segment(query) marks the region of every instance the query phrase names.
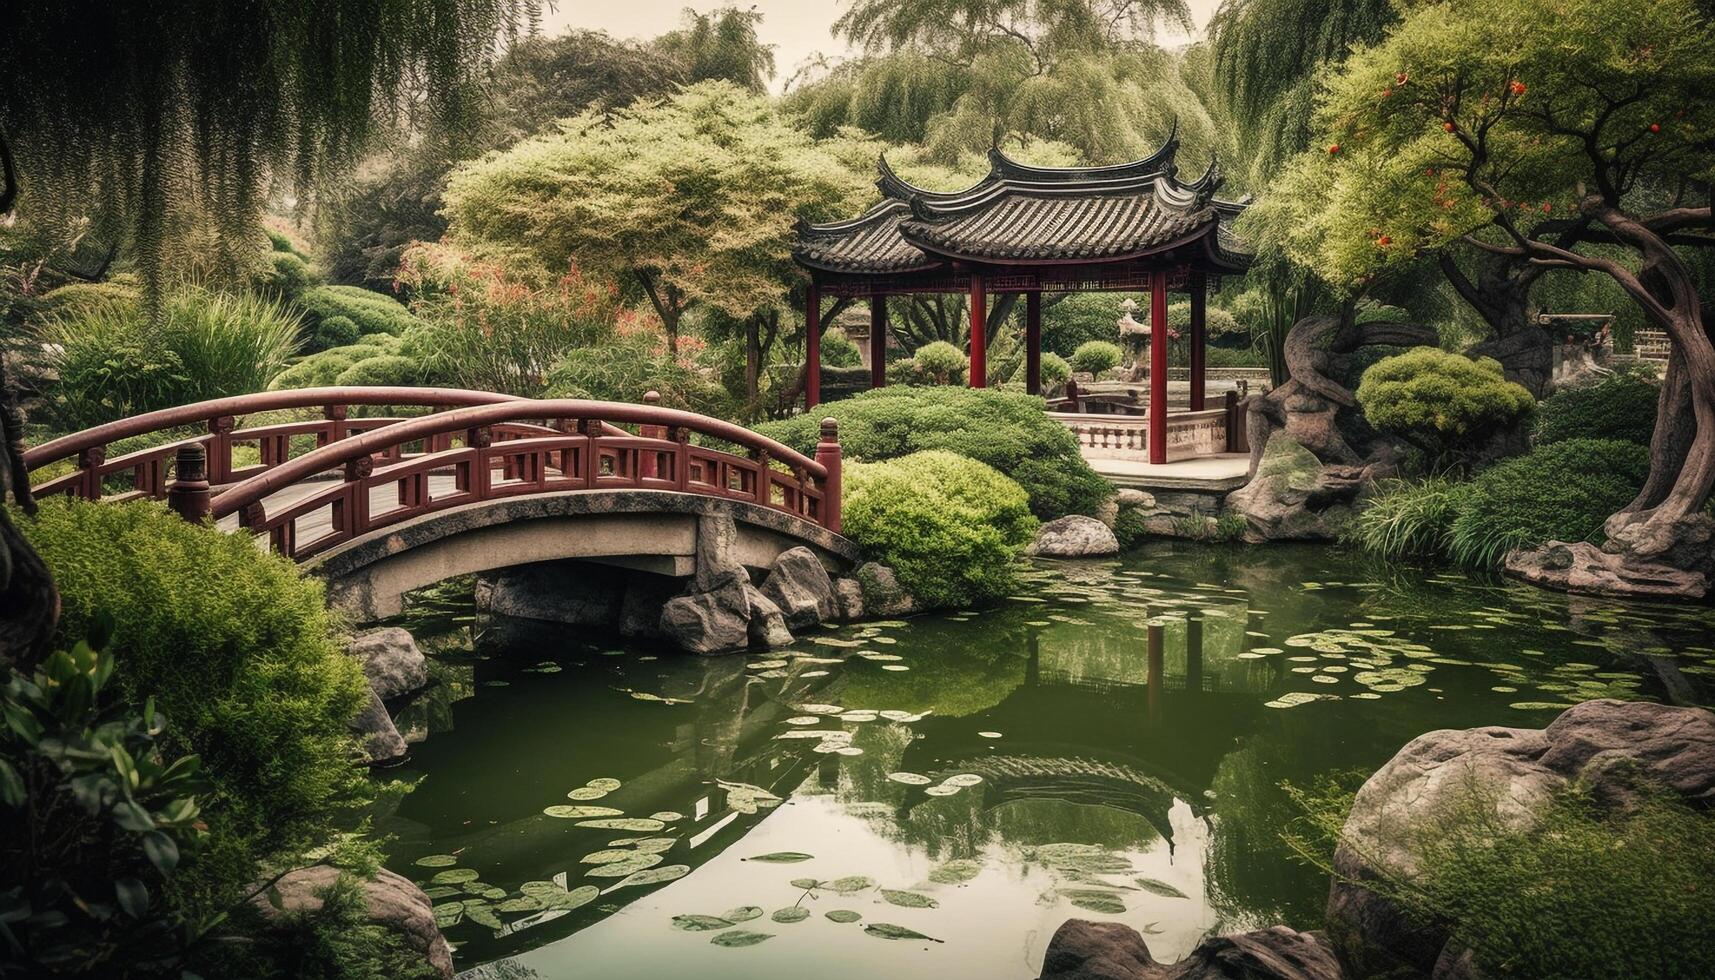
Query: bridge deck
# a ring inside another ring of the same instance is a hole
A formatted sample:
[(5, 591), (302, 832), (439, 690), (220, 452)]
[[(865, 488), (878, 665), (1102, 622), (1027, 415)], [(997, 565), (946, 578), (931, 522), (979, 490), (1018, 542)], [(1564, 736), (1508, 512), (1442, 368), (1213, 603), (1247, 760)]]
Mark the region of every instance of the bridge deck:
[[(305, 498), (337, 481), (339, 477), (331, 475), (295, 484), (263, 499), (264, 506), (271, 512), (281, 509)], [(331, 507), (325, 507), (298, 519), (296, 529), (298, 540), (309, 541), (321, 537), (333, 529)], [(379, 486), (370, 490), (370, 514), (379, 516), (398, 506), (395, 487)], [(451, 493), (456, 489), (455, 478), (450, 474), (436, 474), (429, 477), (429, 494), (436, 497)], [(216, 523), (222, 530), (235, 531), (239, 529), (239, 515), (231, 514)], [(266, 548), (268, 543), (267, 535), (258, 535), (256, 539), (260, 547)]]

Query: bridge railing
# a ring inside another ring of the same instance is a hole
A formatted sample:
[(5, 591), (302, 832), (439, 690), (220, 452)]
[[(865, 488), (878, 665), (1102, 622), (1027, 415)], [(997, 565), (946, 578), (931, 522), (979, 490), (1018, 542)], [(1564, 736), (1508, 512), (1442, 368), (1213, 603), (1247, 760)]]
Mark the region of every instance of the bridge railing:
[[(165, 499), (178, 451), (191, 445), (201, 446), (206, 454), (208, 481), (217, 487), (243, 481), (288, 462), (306, 442), (317, 448), (400, 421), (399, 417), (353, 417), (350, 410), (361, 405), (438, 411), (519, 400), (516, 396), (452, 389), (410, 387), (321, 387), (235, 396), (142, 414), (55, 439), (25, 452), (25, 467), (33, 473), (69, 459), (75, 462), (75, 469), (32, 486), (35, 496), (67, 495), (92, 500)], [(201, 428), (203, 433), (137, 449), (109, 459), (108, 450), (117, 443), (186, 428)], [(271, 412), (316, 409), (322, 417), (238, 428), (240, 418)], [(239, 462), (234, 451), (254, 445), (258, 462)]]
[[(241, 528), (268, 537), (271, 548), (298, 561), (374, 530), (435, 511), (474, 502), (565, 490), (638, 488), (672, 490), (745, 501), (805, 518), (837, 533), (840, 529), (840, 453), (834, 421), (826, 419), (814, 459), (738, 425), (652, 404), (641, 405), (565, 399), (516, 401), (463, 408), (394, 423), (339, 440), (256, 474), (203, 501), (215, 521), (236, 514)], [(269, 503), (270, 497), (327, 472), (338, 476), (301, 495)], [(697, 437), (733, 445), (738, 452), (692, 442)], [(636, 434), (617, 428), (615, 423), (639, 426)], [(300, 521), (314, 536), (300, 538)]]

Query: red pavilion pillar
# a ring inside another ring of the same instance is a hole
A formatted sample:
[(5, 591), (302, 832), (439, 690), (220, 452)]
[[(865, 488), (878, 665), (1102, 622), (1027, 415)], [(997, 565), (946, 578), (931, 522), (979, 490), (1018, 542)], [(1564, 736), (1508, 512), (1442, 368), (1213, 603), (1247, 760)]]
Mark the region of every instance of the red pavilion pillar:
[(1190, 274), (1190, 325), (1189, 382), (1190, 386), (1189, 409), (1194, 412), (1203, 411), (1205, 407), (1206, 341), (1206, 329), (1207, 277), (1203, 271), (1195, 271)]
[(888, 314), (885, 294), (873, 294), (870, 299), (871, 324), (870, 329), (870, 350), (871, 384), (872, 388), (883, 388), (886, 383), (886, 347), (888, 320)]
[(1150, 464), (1165, 464), (1167, 459), (1166, 431), (1168, 367), (1166, 270), (1157, 270), (1151, 273), (1151, 341), (1149, 381), (1150, 385), (1147, 425), (1148, 433), (1148, 455)]
[(970, 299), (969, 388), (986, 388), (986, 298), (985, 287), (980, 273), (973, 273), (970, 282)]
[(1026, 294), (1026, 382), (1028, 395), (1041, 395), (1041, 291), (1031, 291)]
[(820, 403), (820, 336), (821, 332), (820, 315), (820, 292), (818, 284), (812, 280), (807, 287), (806, 298), (806, 349), (805, 388), (806, 410), (813, 408)]

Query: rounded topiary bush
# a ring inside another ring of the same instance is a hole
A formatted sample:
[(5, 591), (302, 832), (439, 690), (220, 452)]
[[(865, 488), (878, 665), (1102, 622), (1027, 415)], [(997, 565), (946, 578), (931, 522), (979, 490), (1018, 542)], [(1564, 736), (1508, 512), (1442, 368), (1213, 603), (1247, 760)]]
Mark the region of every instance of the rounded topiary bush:
[(1505, 460), (1479, 473), (1465, 488), (1447, 536), (1450, 556), (1460, 563), (1482, 567), (1497, 566), (1513, 548), (1536, 546), (1551, 540), (1578, 541), (1599, 539), (1605, 519), (1631, 501), (1647, 476), (1650, 462), (1647, 448), (1634, 443), (1615, 440), (1570, 439), (1539, 447), (1528, 454)]
[(969, 358), (965, 353), (947, 341), (936, 341), (918, 348), (913, 359), (914, 373), (928, 384), (949, 384), (961, 382), (969, 366)]
[(375, 356), (360, 359), (336, 376), (334, 383), (341, 386), (412, 386), (419, 383), (422, 373), (416, 361), (401, 355), (382, 353)]
[(1071, 357), (1070, 366), (1074, 372), (1098, 376), (1107, 371), (1118, 367), (1123, 361), (1123, 352), (1117, 344), (1105, 341), (1088, 341), (1078, 347)]
[(1070, 514), (1093, 514), (1113, 488), (1084, 461), (1069, 430), (1045, 413), (1041, 399), (1020, 393), (959, 387), (911, 388), (898, 386), (871, 390), (794, 418), (757, 426), (758, 431), (806, 453), (814, 452), (821, 417), (832, 416), (839, 421), (842, 449), (847, 458), (865, 461), (889, 459), (928, 449), (945, 449), (992, 465), (1026, 489), (1032, 512), (1043, 521)]
[(322, 319), (315, 329), (315, 343), (317, 347), (324, 349), (349, 345), (357, 342), (361, 335), (359, 328), (355, 321), (344, 315), (335, 315)]
[(1044, 353), (1041, 358), (1040, 367), (1040, 379), (1044, 390), (1050, 390), (1062, 387), (1071, 377), (1071, 368), (1068, 362), (1057, 354), (1051, 353)]
[(902, 586), (926, 606), (964, 606), (1005, 596), (1016, 583), (1015, 561), (1023, 547), (1031, 541), (1037, 526), (1023, 488), (991, 466), (947, 451), (931, 450), (877, 463), (853, 464), (845, 468), (842, 501), (843, 532), (871, 559), (894, 568)]
[(1433, 452), (1446, 452), (1460, 446), (1475, 450), (1478, 442), (1529, 414), (1535, 402), (1527, 388), (1506, 380), (1500, 363), (1490, 358), (1473, 359), (1427, 346), (1384, 358), (1365, 369), (1355, 395), (1367, 421), (1374, 426), (1400, 435)]
[(213, 789), (203, 798), (212, 837), (190, 871), (211, 893), (241, 885), (255, 872), (254, 863), (267, 856), (321, 844), (335, 817), (370, 799), (368, 780), (355, 763), (362, 756), (346, 726), (371, 696), (361, 666), (344, 652), (320, 585), (286, 559), (258, 548), (251, 537), (189, 523), (155, 502), (111, 503), (44, 501), (37, 517), (16, 520), (54, 575), (64, 605), (58, 631), (66, 644), (90, 633), (98, 616), (111, 616), (117, 626), (110, 647), (116, 658), (115, 680), (136, 704), (152, 696), (173, 721), (167, 737), (200, 757)]
[(1149, 297), (1143, 294), (1124, 294), (1101, 292), (1070, 293), (1051, 303), (1045, 303), (1042, 315), (1042, 349), (1068, 358), (1083, 344), (1089, 341), (1112, 341), (1119, 335), (1118, 322), (1123, 314), (1122, 304), (1129, 295), (1141, 308), (1134, 317), (1147, 316)]
[(1595, 383), (1558, 392), (1538, 405), (1533, 436), (1538, 445), (1579, 438), (1624, 440), (1646, 445), (1651, 441), (1656, 420), (1659, 384), (1648, 376), (1633, 371), (1615, 374)]
[(406, 307), (390, 296), (360, 287), (345, 285), (325, 285), (305, 289), (294, 298), (294, 303), (307, 314), (312, 328), (311, 336), (316, 336), (314, 329), (325, 319), (342, 315), (356, 324), (359, 334), (383, 333), (398, 336), (418, 321)]

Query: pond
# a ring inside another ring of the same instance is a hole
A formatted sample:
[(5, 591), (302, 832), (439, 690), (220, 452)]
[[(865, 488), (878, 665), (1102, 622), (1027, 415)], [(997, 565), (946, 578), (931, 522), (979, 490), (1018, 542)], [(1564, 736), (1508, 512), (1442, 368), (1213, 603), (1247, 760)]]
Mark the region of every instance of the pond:
[(389, 865), (428, 888), (461, 967), (484, 977), (715, 977), (1034, 977), (1051, 933), (1069, 916), (1125, 921), (1144, 932), (1158, 960), (1182, 957), (1205, 934), (1277, 923), (1318, 926), (1327, 878), (1294, 859), (1279, 837), (1298, 814), (1283, 782), (1306, 787), (1325, 775), (1370, 771), (1423, 731), (1490, 724), (1540, 728), (1572, 701), (1605, 696), (1704, 704), (1715, 698), (1715, 610), (1624, 605), (1554, 594), (1495, 579), (1376, 566), (1334, 549), (1288, 546), (1242, 550), (1160, 542), (1109, 562), (1037, 563), (1017, 596), (995, 608), (813, 630), (784, 652), (699, 659), (535, 623), (477, 619), (466, 598), (425, 600), (406, 621), (435, 656), (439, 684), (398, 718), (409, 738), (432, 733), (398, 775), (417, 784), (377, 826), (394, 837)]

